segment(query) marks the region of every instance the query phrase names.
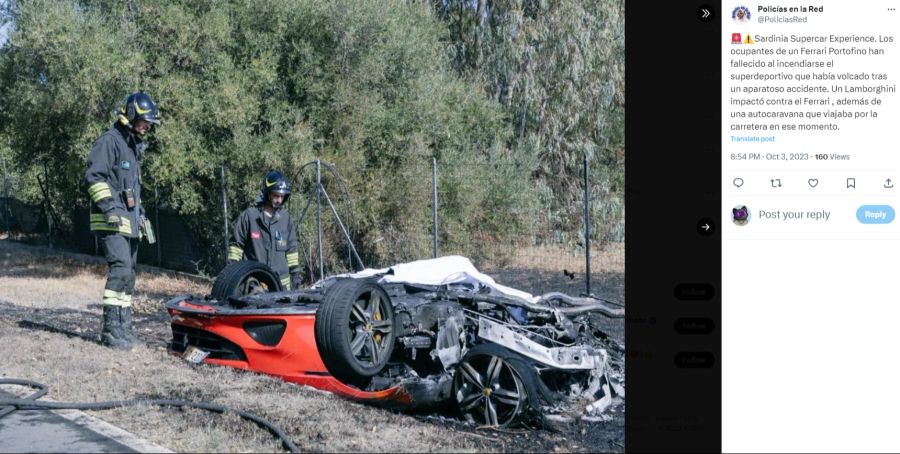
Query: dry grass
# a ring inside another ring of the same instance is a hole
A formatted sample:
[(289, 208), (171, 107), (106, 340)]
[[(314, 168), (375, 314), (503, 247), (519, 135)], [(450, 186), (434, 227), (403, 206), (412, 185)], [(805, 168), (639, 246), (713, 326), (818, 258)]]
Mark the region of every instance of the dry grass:
[[(354, 403), (314, 389), (289, 384), (267, 376), (207, 365), (193, 366), (169, 354), (160, 346), (140, 347), (125, 353), (113, 351), (84, 338), (26, 327), (22, 319), (54, 324), (54, 320), (41, 320), (41, 315), (60, 309), (72, 309), (74, 318), (68, 318), (60, 328), (73, 333), (96, 329), (100, 318), (99, 301), (105, 278), (105, 265), (80, 263), (74, 259), (55, 256), (21, 245), (0, 242), (0, 300), (11, 303), (16, 310), (0, 311), (0, 354), (4, 359), (1, 375), (38, 381), (49, 386), (51, 398), (61, 401), (91, 402), (142, 397), (186, 399), (209, 402), (255, 413), (282, 427), (303, 451), (378, 451), (382, 452), (479, 451), (492, 448), (479, 438), (407, 416)], [(171, 450), (189, 452), (282, 452), (281, 444), (265, 431), (232, 415), (217, 415), (198, 410), (181, 410), (135, 407), (91, 413)], [(147, 312), (161, 308), (166, 296), (182, 293), (206, 293), (208, 286), (189, 279), (145, 271), (138, 274), (135, 295)]]
[[(383, 452), (406, 451), (410, 452), (475, 450), (476, 446), (456, 433), (404, 416), (349, 402), (332, 395), (286, 383), (270, 377), (211, 366), (191, 366), (161, 350), (142, 347), (128, 353), (117, 353), (94, 343), (53, 333), (23, 329), (3, 319), (0, 323), (0, 353), (5, 359), (4, 376), (30, 379), (49, 385), (51, 392), (48, 397), (63, 401), (91, 402), (143, 397), (205, 401), (255, 413), (281, 426), (302, 450), (347, 451), (369, 450)], [(277, 452), (282, 450), (279, 444), (265, 431), (232, 415), (223, 417), (203, 411), (131, 407), (92, 414), (172, 450), (186, 452)]]
[[(553, 271), (560, 272), (564, 269), (570, 271), (583, 274), (586, 268), (583, 248), (579, 250), (570, 249), (559, 245), (544, 245), (542, 246), (518, 247), (502, 248), (488, 255), (485, 259), (478, 261), (477, 265), (479, 269), (512, 268), (527, 269), (539, 271)], [(615, 242), (591, 248), (591, 273), (624, 273), (625, 263), (625, 248), (623, 242)]]
[[(0, 240), (0, 297), (13, 302), (4, 296), (15, 295), (15, 304), (38, 308), (59, 308), (86, 309), (89, 304), (100, 304), (108, 269), (104, 260), (98, 257), (80, 256), (76, 254), (60, 255), (55, 251), (50, 254), (44, 249)], [(161, 309), (168, 298), (181, 293), (206, 294), (212, 286), (200, 278), (193, 279), (179, 274), (142, 266), (137, 274), (134, 297), (135, 311), (153, 314)], [(87, 259), (94, 263), (83, 263)]]
[[(574, 427), (564, 436), (546, 431), (501, 432), (476, 430), (448, 420), (395, 413), (352, 402), (318, 390), (286, 383), (272, 377), (221, 367), (189, 364), (167, 353), (164, 346), (171, 335), (163, 304), (171, 297), (183, 293), (206, 294), (210, 288), (210, 281), (144, 267), (138, 271), (135, 293), (136, 329), (147, 345), (125, 353), (111, 350), (93, 342), (99, 330), (101, 308), (100, 303), (107, 267), (102, 258), (67, 254), (0, 240), (0, 354), (4, 359), (0, 376), (34, 380), (49, 385), (49, 398), (70, 402), (90, 402), (136, 398), (169, 398), (209, 402), (257, 414), (282, 427), (303, 452), (499, 452), (621, 451), (624, 416), (618, 413), (612, 423)], [(175, 452), (283, 452), (281, 445), (268, 432), (233, 415), (219, 415), (203, 411), (134, 407), (90, 413)]]

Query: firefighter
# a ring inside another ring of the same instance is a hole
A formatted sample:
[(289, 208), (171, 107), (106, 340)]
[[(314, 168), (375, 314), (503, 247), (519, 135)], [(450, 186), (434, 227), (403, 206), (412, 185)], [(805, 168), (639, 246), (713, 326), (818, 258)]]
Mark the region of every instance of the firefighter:
[(130, 350), (139, 341), (132, 330), (132, 297), (135, 281), (134, 267), (137, 256), (139, 237), (151, 228), (141, 205), (141, 158), (147, 146), (142, 137), (154, 126), (161, 124), (157, 106), (149, 95), (142, 91), (127, 95), (124, 105), (117, 113), (117, 119), (112, 126), (97, 139), (93, 146), (88, 160), (85, 178), (91, 200), (90, 229), (100, 239), (109, 268), (102, 300), (103, 314), (100, 343), (116, 349)]
[(276, 273), (284, 289), (298, 289), (300, 285), (300, 276), (299, 255), (295, 229), (289, 214), (282, 208), (291, 194), (290, 184), (281, 172), (272, 170), (264, 178), (256, 204), (243, 211), (235, 223), (228, 254), (228, 264), (244, 258), (266, 264)]

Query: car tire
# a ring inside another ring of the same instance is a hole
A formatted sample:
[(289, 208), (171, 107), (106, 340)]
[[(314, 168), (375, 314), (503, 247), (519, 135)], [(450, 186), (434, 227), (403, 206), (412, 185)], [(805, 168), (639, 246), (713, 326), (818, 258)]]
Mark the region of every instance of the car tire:
[(345, 383), (362, 388), (385, 367), (393, 351), (395, 338), (393, 305), (384, 289), (373, 280), (349, 279), (341, 279), (328, 288), (318, 308), (315, 324), (315, 336), (320, 355), (328, 371), (336, 378)]
[(254, 261), (238, 261), (227, 265), (217, 276), (212, 287), (211, 296), (221, 303), (227, 303), (229, 297), (237, 297), (252, 293), (281, 291), (282, 287), (280, 281), (270, 267), (262, 263)]
[(462, 417), (468, 421), (481, 425), (500, 427), (510, 427), (535, 420), (541, 406), (554, 400), (552, 393), (540, 379), (533, 365), (528, 359), (497, 344), (481, 344), (470, 350), (462, 359), (456, 369), (453, 384), (453, 395), (456, 407)]

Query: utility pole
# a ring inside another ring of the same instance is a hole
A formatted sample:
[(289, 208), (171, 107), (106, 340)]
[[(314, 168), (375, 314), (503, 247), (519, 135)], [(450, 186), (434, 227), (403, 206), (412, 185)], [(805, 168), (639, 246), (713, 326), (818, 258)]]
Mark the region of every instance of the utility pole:
[(591, 296), (591, 279), (590, 256), (590, 216), (589, 207), (590, 203), (589, 196), (588, 169), (588, 162), (587, 153), (585, 152), (583, 156), (584, 197), (583, 195), (584, 203), (584, 232), (585, 254), (586, 295)]
[(220, 168), (221, 172), (221, 187), (223, 207), (224, 240), (224, 250), (226, 261), (227, 262), (229, 246), (229, 226), (228, 205), (225, 175), (225, 167), (223, 163)]
[(324, 264), (322, 240), (321, 213), (321, 196), (322, 192), (321, 179), (321, 162), (318, 158), (316, 161), (316, 189), (317, 211), (316, 216), (317, 238), (320, 279), (324, 279)]
[(436, 158), (433, 156), (432, 163), (432, 177), (433, 185), (432, 189), (433, 203), (433, 258), (438, 258), (438, 206), (437, 183), (437, 167)]

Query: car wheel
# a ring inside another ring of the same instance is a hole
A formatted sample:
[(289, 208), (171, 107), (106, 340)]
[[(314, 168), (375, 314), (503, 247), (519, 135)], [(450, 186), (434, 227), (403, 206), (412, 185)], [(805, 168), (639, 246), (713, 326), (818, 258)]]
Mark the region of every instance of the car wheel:
[(362, 387), (384, 368), (393, 351), (395, 338), (394, 327), (394, 313), (392, 304), (384, 289), (372, 280), (342, 279), (333, 284), (324, 295), (316, 316), (315, 329), (316, 340), (323, 362), (331, 374), (343, 382)]
[(536, 384), (537, 376), (533, 369), (527, 362), (503, 348), (496, 345), (481, 345), (472, 349), (460, 362), (455, 372), (453, 391), (458, 410), (467, 421), (486, 426), (505, 427), (513, 426), (533, 416), (537, 391)]
[(211, 296), (221, 302), (227, 302), (229, 297), (234, 297), (257, 293), (262, 293), (282, 290), (281, 284), (272, 270), (265, 264), (254, 261), (238, 261), (227, 265), (217, 276), (212, 287)]

